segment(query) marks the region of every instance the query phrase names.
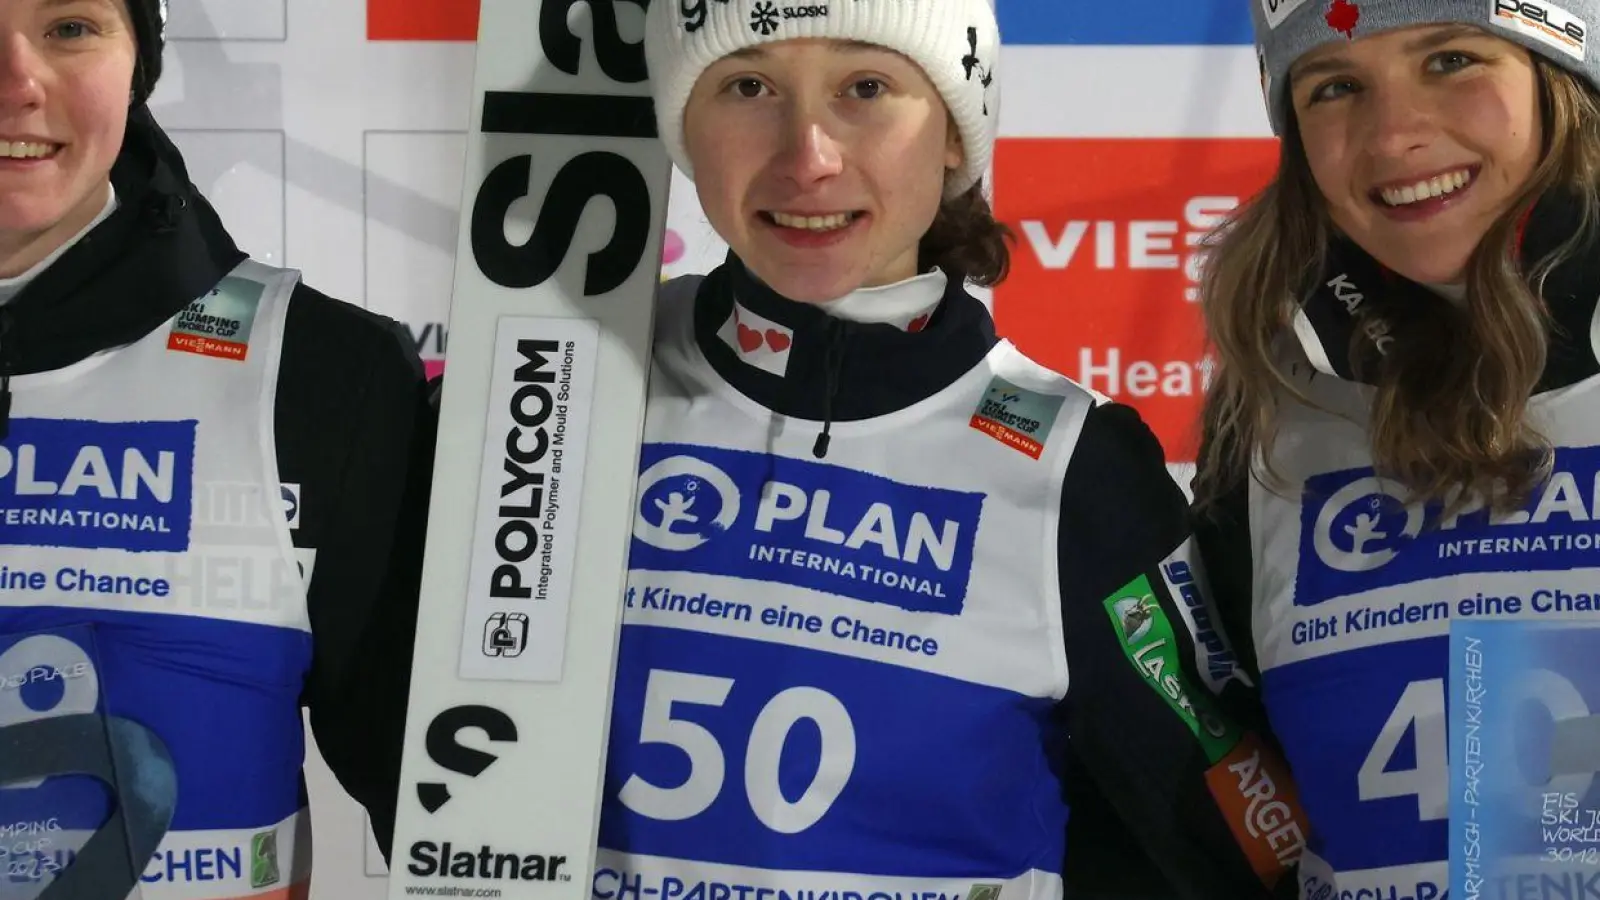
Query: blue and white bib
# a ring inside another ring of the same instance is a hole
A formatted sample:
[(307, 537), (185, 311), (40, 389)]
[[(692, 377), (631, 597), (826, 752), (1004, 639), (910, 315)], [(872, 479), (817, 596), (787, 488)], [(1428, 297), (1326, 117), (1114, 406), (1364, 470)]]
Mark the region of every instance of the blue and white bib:
[(304, 897), (309, 864), (309, 830), (300, 781), (304, 752), (299, 698), (312, 655), (304, 587), (312, 561), (291, 546), (299, 489), (279, 481), (274, 447), (274, 398), (285, 311), (298, 274), (247, 262), (157, 330), (131, 345), (53, 372), (14, 377), (9, 434), (0, 445), (0, 767), (31, 765), (37, 776), (0, 787), (0, 897), (30, 898), (56, 879), (73, 879), (95, 896), (137, 873), (131, 895), (153, 900)]
[(1060, 896), (1067, 809), (1047, 752), (1052, 710), (1068, 688), (1055, 556), (1061, 478), (1093, 396), (1001, 344), (974, 370), (934, 397), (879, 419), (834, 424), (827, 458), (811, 456), (820, 423), (779, 418), (729, 387), (707, 363), (693, 340), (691, 314), (695, 278), (668, 285), (660, 313), (644, 442), (593, 896), (599, 900), (800, 900), (1047, 900)]
[[(1370, 389), (1315, 370), (1296, 350), (1301, 387), (1328, 412), (1290, 404), (1276, 449), (1278, 463), (1294, 491), (1283, 498), (1251, 482), (1250, 511), (1254, 581), (1253, 632), (1271, 724), (1287, 754), (1313, 834), (1302, 862), (1302, 896), (1314, 900), (1373, 898), (1436, 900), (1447, 895), (1449, 848), (1449, 627), (1452, 617), (1494, 614), (1506, 597), (1519, 597), (1521, 615), (1550, 616), (1600, 612), (1600, 376), (1534, 398), (1533, 415), (1557, 447), (1554, 476), (1521, 513), (1492, 519), (1481, 507), (1443, 518), (1440, 506), (1405, 506), (1395, 484), (1375, 478), (1363, 426)], [(1538, 897), (1581, 897), (1589, 887), (1568, 884)], [(1600, 697), (1572, 692), (1584, 710), (1600, 712)], [(1504, 897), (1523, 896), (1519, 884), (1508, 884)], [(1600, 786), (1590, 786), (1590, 803), (1600, 800)]]

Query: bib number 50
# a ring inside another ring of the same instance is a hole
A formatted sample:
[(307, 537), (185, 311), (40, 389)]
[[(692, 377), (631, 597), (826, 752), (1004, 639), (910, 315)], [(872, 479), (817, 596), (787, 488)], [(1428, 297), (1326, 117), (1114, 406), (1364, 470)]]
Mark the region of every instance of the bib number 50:
[[(794, 834), (810, 828), (825, 815), (838, 798), (852, 775), (857, 750), (855, 728), (847, 711), (837, 698), (817, 688), (798, 686), (782, 690), (764, 705), (751, 726), (743, 770), (744, 789), (751, 809), (763, 825), (776, 832)], [(636, 813), (653, 819), (675, 821), (692, 818), (712, 806), (724, 790), (727, 772), (727, 755), (714, 733), (699, 724), (674, 717), (675, 703), (722, 707), (736, 682), (732, 679), (665, 670), (651, 670), (646, 688), (639, 736), (640, 744), (665, 744), (680, 749), (690, 760), (690, 774), (682, 784), (671, 788), (653, 784), (636, 774), (629, 777), (620, 791), (619, 800)], [(821, 754), (817, 772), (801, 797), (792, 803), (785, 798), (779, 784), (779, 763), (792, 727), (805, 718), (814, 722), (821, 734)]]

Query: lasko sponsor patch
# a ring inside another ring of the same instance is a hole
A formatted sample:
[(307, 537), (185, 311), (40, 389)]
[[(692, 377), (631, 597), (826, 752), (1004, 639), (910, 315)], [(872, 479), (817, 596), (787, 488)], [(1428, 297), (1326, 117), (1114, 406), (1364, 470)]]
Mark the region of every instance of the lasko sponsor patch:
[(1492, 20), (1494, 24), (1546, 44), (1581, 62), (1585, 61), (1587, 23), (1560, 4), (1549, 0), (1486, 0), (1492, 6)]
[(672, 569), (784, 583), (919, 612), (959, 614), (963, 608), (984, 495), (902, 483), (841, 467), (751, 452), (678, 444), (649, 444), (642, 449), (631, 567), (643, 569)]
[(1178, 715), (1199, 740), (1209, 760), (1215, 764), (1240, 741), (1241, 733), (1212, 709), (1206, 691), (1189, 683), (1182, 666), (1173, 628), (1155, 595), (1148, 578), (1142, 575), (1103, 602), (1104, 607), (1114, 624), (1127, 657), (1149, 684)]
[(1301, 534), (1295, 605), (1315, 605), (1336, 597), (1425, 579), (1488, 572), (1567, 569), (1600, 563), (1600, 447), (1558, 448), (1552, 475), (1519, 512), (1492, 518), (1480, 502), (1453, 516), (1442, 517), (1442, 504), (1402, 505), (1403, 492), (1395, 483), (1376, 477), (1370, 468), (1327, 473), (1307, 479), (1301, 513)]
[(1063, 401), (1062, 397), (1038, 393), (1017, 387), (997, 376), (991, 381), (970, 421), (971, 426), (1035, 459), (1040, 458), (1046, 437), (1054, 423)]
[(259, 889), (277, 884), (283, 879), (279, 858), (277, 833), (275, 829), (254, 834), (251, 839), (250, 856), (250, 884), (253, 889)]
[(258, 282), (227, 276), (206, 294), (191, 302), (174, 320), (167, 347), (172, 350), (243, 361), (247, 354), (251, 331), (264, 288)]
[(0, 544), (177, 552), (188, 549), (192, 508), (192, 485), (196, 432), (195, 421), (110, 423), (78, 420), (16, 419), (0, 452)]

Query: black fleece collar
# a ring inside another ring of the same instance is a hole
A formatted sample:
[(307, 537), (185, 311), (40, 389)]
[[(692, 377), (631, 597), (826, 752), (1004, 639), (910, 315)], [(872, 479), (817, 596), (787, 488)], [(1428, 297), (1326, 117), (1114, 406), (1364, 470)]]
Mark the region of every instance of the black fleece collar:
[[(1345, 380), (1370, 382), (1383, 349), (1406, 334), (1428, 333), (1426, 320), (1443, 321), (1452, 301), (1388, 269), (1350, 240), (1340, 236), (1329, 247), (1323, 273), (1301, 307), (1313, 334), (1301, 336), (1308, 352), (1319, 349), (1335, 375)], [(1600, 237), (1554, 270), (1545, 281), (1543, 291), (1552, 321), (1548, 362), (1536, 392), (1559, 389), (1600, 373), (1600, 349), (1595, 346), (1594, 321), (1600, 301)], [(1552, 194), (1536, 203), (1524, 223), (1519, 252), (1524, 268), (1531, 266), (1578, 230), (1579, 206), (1570, 195)]]
[[(718, 374), (747, 397), (780, 415), (824, 422), (815, 455), (826, 456), (828, 427), (834, 421), (859, 421), (906, 408), (946, 388), (980, 362), (997, 342), (993, 321), (984, 305), (965, 291), (959, 281), (953, 278), (934, 314), (920, 331), (909, 332), (890, 324), (867, 324), (834, 317), (816, 306), (786, 299), (752, 276), (731, 252), (725, 263), (711, 272), (701, 284), (695, 303), (695, 337), (703, 353)], [(736, 296), (740, 305), (793, 333), (785, 373), (780, 375), (746, 364), (718, 335), (732, 314)]]
[(196, 297), (203, 295), (244, 258), (213, 210), (190, 181), (180, 153), (145, 107), (131, 110), (124, 145), (111, 173), (120, 207), (23, 288), (11, 302), (0, 309), (0, 372), (10, 375), (54, 370), (145, 336)]

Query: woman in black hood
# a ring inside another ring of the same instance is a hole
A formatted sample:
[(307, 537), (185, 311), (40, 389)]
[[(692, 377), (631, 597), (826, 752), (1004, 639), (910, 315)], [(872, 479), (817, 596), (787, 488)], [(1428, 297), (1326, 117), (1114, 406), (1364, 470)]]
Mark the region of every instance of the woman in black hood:
[(0, 820), (13, 830), (0, 852), (8, 889), (35, 885), (49, 896), (186, 896), (193, 880), (218, 897), (304, 890), (310, 867), (303, 710), (327, 764), (372, 819), (380, 847), (388, 853), (398, 778), (435, 419), (430, 390), (409, 337), (395, 322), (309, 289), (296, 272), (256, 263), (237, 247), (145, 104), (160, 72), (166, 3), (155, 0), (0, 1), (0, 786)]

